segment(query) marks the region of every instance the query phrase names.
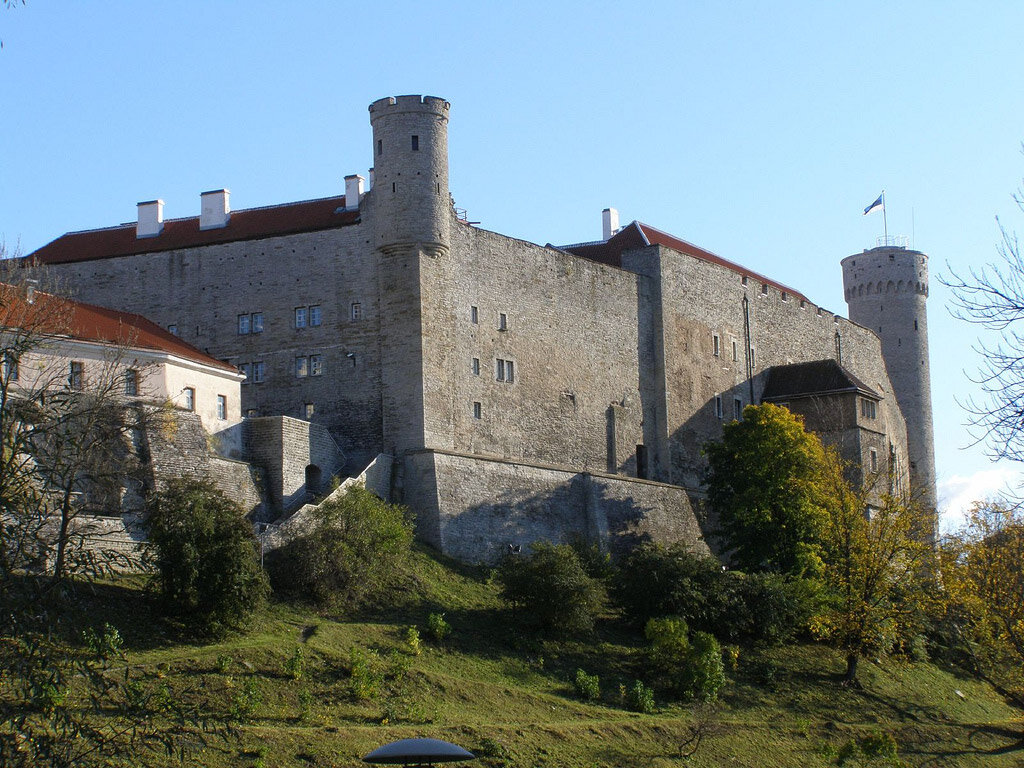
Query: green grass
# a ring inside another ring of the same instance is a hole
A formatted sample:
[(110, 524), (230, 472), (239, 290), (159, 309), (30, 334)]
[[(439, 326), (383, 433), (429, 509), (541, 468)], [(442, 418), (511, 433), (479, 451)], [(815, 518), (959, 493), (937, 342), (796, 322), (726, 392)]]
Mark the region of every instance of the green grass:
[[(162, 627), (135, 579), (100, 586), (81, 606), (89, 626), (116, 625), (125, 639), (128, 663), (155, 685), (170, 684), (178, 696), (195, 703), (212, 722), (233, 722), (233, 738), (198, 745), (186, 764), (213, 766), (354, 766), (369, 750), (400, 737), (428, 736), (450, 740), (475, 752), (482, 766), (749, 766), (753, 768), (836, 765), (835, 753), (846, 742), (882, 730), (897, 739), (901, 758), (913, 766), (1015, 766), (1024, 761), (1021, 714), (985, 684), (930, 664), (887, 660), (861, 663), (861, 688), (841, 687), (844, 658), (824, 647), (803, 645), (771, 649), (742, 649), (698, 752), (686, 760), (680, 757), (696, 715), (688, 705), (660, 703), (656, 714), (642, 715), (625, 710), (619, 690), (644, 673), (641, 639), (606, 617), (591, 640), (555, 643), (521, 632), (483, 572), (417, 551), (414, 578), (383, 608), (353, 617), (319, 615), (303, 607), (273, 604), (248, 633), (215, 643), (180, 643)], [(573, 680), (577, 667), (600, 676), (601, 700), (586, 703), (574, 697)], [(367, 659), (366, 689), (377, 691), (363, 701), (353, 696), (352, 649)], [(430, 612), (444, 612), (453, 632), (442, 644), (428, 640), (425, 623)], [(420, 655), (410, 654), (404, 637), (408, 626), (419, 626), (423, 641)], [(289, 661), (302, 646), (301, 673)], [(157, 755), (141, 764), (161, 765)]]

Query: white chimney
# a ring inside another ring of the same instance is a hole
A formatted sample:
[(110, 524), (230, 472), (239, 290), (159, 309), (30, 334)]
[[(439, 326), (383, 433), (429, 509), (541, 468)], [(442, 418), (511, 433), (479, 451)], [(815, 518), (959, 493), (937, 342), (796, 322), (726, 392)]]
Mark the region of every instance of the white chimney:
[(603, 234), (603, 240), (609, 240), (615, 233), (619, 231), (619, 215), (617, 210), (613, 208), (607, 208), (602, 211)]
[(159, 199), (137, 203), (138, 218), (137, 225), (137, 239), (155, 237), (162, 233), (163, 225), (163, 210), (164, 202)]
[(201, 203), (200, 230), (223, 228), (227, 226), (230, 217), (229, 198), (230, 192), (226, 189), (220, 189), (201, 193)]
[(358, 174), (345, 176), (345, 210), (351, 210), (358, 209), (361, 195), (363, 194), (363, 190), (364, 178)]
[(367, 189), (372, 190), (374, 186), (375, 180), (375, 171), (372, 166), (368, 171), (368, 185)]

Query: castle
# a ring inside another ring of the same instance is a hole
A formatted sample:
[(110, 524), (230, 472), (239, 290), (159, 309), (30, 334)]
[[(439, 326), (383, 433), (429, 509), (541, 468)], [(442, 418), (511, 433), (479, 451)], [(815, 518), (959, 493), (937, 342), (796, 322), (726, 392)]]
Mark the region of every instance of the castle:
[(399, 96), (370, 104), (373, 164), (368, 191), (361, 176), (346, 176), (344, 196), (231, 212), (227, 190), (202, 193), (200, 216), (164, 221), (161, 200), (139, 203), (137, 223), (66, 234), (26, 257), (33, 264), (44, 265), (82, 300), (144, 315), (196, 347), (244, 372), (241, 412), (248, 417), (291, 416), (326, 428), (345, 456), (343, 474), (358, 475), (379, 453), (393, 457), (389, 492), (416, 512), (418, 536), (455, 557), (480, 561), (539, 538), (561, 541), (580, 536), (615, 549), (644, 539), (685, 540), (702, 548), (702, 447), (749, 403), (785, 402), (857, 466), (935, 501), (926, 322), (927, 258), (920, 252), (887, 245), (844, 259), (843, 275), (851, 321), (825, 310), (791, 288), (640, 222), (619, 228), (614, 211), (606, 210), (603, 240), (559, 247), (529, 243), (476, 227), (457, 215), (449, 190), (447, 129), (450, 105), (439, 97)]

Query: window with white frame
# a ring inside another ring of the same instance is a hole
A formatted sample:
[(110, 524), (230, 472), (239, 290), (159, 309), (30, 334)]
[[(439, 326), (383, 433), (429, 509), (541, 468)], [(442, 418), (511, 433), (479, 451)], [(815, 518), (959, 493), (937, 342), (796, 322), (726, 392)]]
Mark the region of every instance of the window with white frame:
[(183, 405), (186, 411), (195, 411), (196, 402), (195, 399), (195, 389), (187, 386), (183, 391)]
[(723, 401), (721, 396), (716, 396), (715, 401), (715, 414), (718, 419), (723, 419), (724, 417)]
[(138, 371), (134, 369), (129, 369), (125, 371), (124, 382), (126, 396), (138, 396)]
[(227, 417), (227, 399), (225, 395), (217, 395), (217, 418), (224, 421)]
[(256, 312), (251, 314), (251, 332), (255, 334), (262, 333), (264, 329), (263, 316), (263, 312)]
[(309, 369), (308, 366), (309, 361), (307, 356), (297, 356), (295, 359), (295, 376), (299, 378), (307, 377)]
[(500, 313), (499, 318), (498, 331), (506, 331), (508, 327), (507, 315), (504, 313)]
[(251, 331), (250, 320), (250, 316), (247, 312), (246, 314), (241, 314), (237, 316), (237, 331), (239, 335), (249, 334)]
[(307, 325), (307, 307), (296, 307), (294, 310), (294, 326), (296, 329), (305, 328)]
[(472, 358), (472, 372), (474, 376), (480, 376), (480, 362), (479, 358)]
[(309, 371), (311, 376), (320, 376), (322, 373), (322, 354), (309, 355)]
[(353, 302), (350, 307), (350, 316), (352, 321), (357, 321), (361, 320), (362, 316), (362, 312), (361, 303), (357, 302)]
[(721, 352), (720, 347), (720, 339), (719, 335), (715, 334), (713, 336), (713, 354), (715, 357), (719, 357)]
[(304, 403), (304, 416), (306, 420), (310, 420), (314, 417), (315, 413), (315, 404), (311, 402)]
[(877, 416), (877, 410), (876, 403), (872, 400), (865, 398), (861, 398), (861, 417), (868, 419), (875, 419)]
[(322, 319), (321, 305), (314, 305), (309, 307), (308, 319), (310, 327), (317, 327), (321, 325)]
[(471, 319), (471, 323), (476, 324), (478, 323), (478, 306), (471, 306), (470, 310)]
[(265, 365), (264, 361), (256, 361), (252, 363), (253, 383), (262, 383), (265, 378)]

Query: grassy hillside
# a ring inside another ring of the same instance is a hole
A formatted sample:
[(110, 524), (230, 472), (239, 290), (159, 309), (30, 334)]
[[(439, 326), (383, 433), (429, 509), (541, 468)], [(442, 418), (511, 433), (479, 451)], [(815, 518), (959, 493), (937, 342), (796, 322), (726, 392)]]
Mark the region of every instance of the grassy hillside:
[[(186, 764), (213, 766), (356, 766), (364, 753), (394, 739), (419, 735), (448, 739), (475, 752), (484, 766), (749, 766), (753, 768), (836, 765), (844, 743), (882, 732), (894, 736), (905, 763), (917, 766), (1016, 766), (1024, 761), (1021, 714), (986, 685), (930, 664), (889, 661), (862, 664), (860, 690), (839, 686), (844, 659), (819, 645), (741, 650), (716, 712), (710, 716), (697, 752), (685, 761), (680, 756), (703, 713), (682, 705), (663, 705), (651, 716), (626, 710), (619, 689), (643, 674), (642, 643), (608, 618), (589, 642), (554, 643), (521, 632), (482, 573), (443, 562), (423, 551), (416, 553), (416, 576), (386, 609), (356, 617), (328, 617), (289, 605), (273, 605), (249, 634), (213, 644), (181, 644), (162, 631), (136, 581), (104, 585), (82, 607), (85, 624), (98, 628), (108, 621), (123, 634), (129, 662), (154, 688), (166, 684), (183, 701), (195, 702), (213, 722), (235, 722), (235, 735), (200, 744)], [(571, 682), (577, 667), (600, 676), (602, 699), (594, 704), (577, 699)], [(430, 612), (443, 612), (453, 631), (442, 643), (429, 640), (425, 623)], [(423, 637), (418, 655), (408, 643), (408, 627), (417, 626)]]

